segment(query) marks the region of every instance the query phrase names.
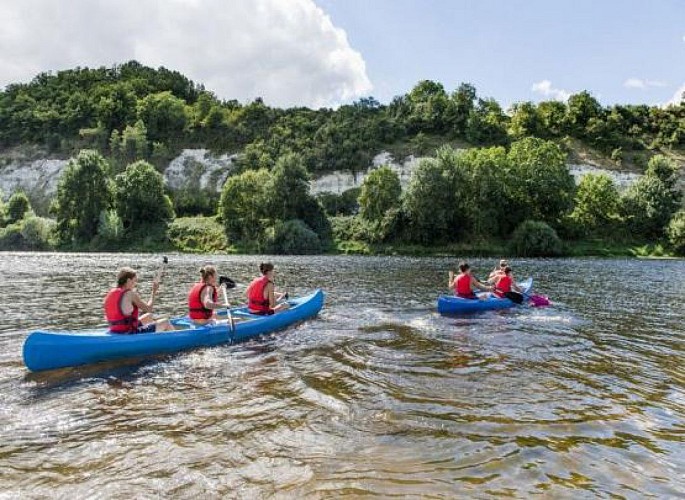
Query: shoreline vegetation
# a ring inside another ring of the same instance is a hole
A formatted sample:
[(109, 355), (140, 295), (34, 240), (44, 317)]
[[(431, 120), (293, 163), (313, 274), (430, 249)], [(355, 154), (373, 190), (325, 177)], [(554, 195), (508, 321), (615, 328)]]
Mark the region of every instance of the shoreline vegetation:
[[(639, 105), (603, 106), (587, 91), (572, 95), (566, 101), (518, 102), (505, 111), (494, 99), (479, 97), (474, 87), (466, 82), (450, 93), (439, 82), (421, 81), (409, 92), (383, 105), (371, 97), (335, 109), (271, 108), (260, 99), (248, 104), (222, 100), (177, 72), (145, 67), (134, 61), (110, 68), (84, 68), (37, 75), (30, 83), (9, 85), (0, 95), (0, 154), (23, 148), (42, 150), (55, 157), (71, 158), (60, 179), (54, 200), (20, 190), (0, 196), (0, 250), (120, 251), (222, 253), (513, 256), (576, 256), (665, 257), (685, 254), (685, 215), (682, 186), (685, 139), (685, 103), (663, 107)], [(198, 179), (174, 191), (165, 185), (162, 173), (181, 148), (199, 148), (238, 154), (220, 193), (201, 187)], [(383, 165), (367, 174), (361, 186), (341, 193), (310, 193), (310, 175), (336, 171), (366, 172), (374, 155), (386, 150), (399, 160), (410, 154), (422, 157), (404, 190), (395, 171)], [(622, 193), (608, 174), (585, 174), (577, 186), (567, 165), (590, 154), (600, 165), (627, 168), (644, 174)]]

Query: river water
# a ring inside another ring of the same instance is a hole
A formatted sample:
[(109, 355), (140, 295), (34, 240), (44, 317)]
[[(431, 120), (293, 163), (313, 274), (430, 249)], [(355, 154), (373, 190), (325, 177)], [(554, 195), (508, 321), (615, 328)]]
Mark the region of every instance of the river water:
[[(21, 346), (29, 330), (41, 328), (65, 329), (101, 325), (101, 301), (119, 265), (131, 265), (140, 271), (140, 288), (145, 296), (161, 258), (149, 255), (1, 253), (0, 258), (0, 498), (216, 498), (408, 496), (431, 498), (467, 497), (664, 498), (685, 497), (685, 261), (622, 260), (514, 260), (516, 276), (535, 276), (536, 290), (549, 295), (555, 304), (548, 308), (522, 308), (458, 318), (441, 317), (434, 311), (437, 292), (445, 289), (451, 259), (375, 257), (276, 257), (277, 283), (297, 295), (321, 286), (327, 293), (326, 304), (319, 317), (270, 336), (239, 345), (200, 349), (171, 356), (32, 374), (22, 365)], [(214, 262), (221, 272), (244, 284), (255, 274), (259, 257), (171, 255), (159, 301), (161, 314), (181, 315), (187, 290), (203, 262)], [(474, 259), (477, 274), (484, 275), (495, 262)]]

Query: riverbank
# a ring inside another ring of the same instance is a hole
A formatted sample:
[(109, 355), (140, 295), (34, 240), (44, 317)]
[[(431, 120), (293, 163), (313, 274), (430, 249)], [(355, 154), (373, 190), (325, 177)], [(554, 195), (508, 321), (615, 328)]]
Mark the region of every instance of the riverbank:
[[(229, 244), (221, 224), (213, 217), (185, 217), (176, 219), (167, 227), (156, 225), (142, 228), (135, 232), (112, 240), (96, 238), (87, 244), (57, 246), (48, 238), (40, 245), (33, 245), (21, 235), (27, 232), (18, 227), (0, 229), (0, 251), (22, 251), (115, 252), (155, 253), (168, 252), (207, 254), (234, 254), (245, 255), (265, 253), (254, 245)], [(336, 240), (325, 254), (342, 255), (386, 255), (452, 257), (499, 257), (513, 254), (508, 240), (482, 240), (433, 246), (405, 243), (393, 243), (373, 244), (361, 241), (350, 241)], [(561, 257), (611, 257), (666, 258), (675, 257), (668, 248), (658, 244), (636, 241), (619, 241), (595, 240), (563, 241)]]

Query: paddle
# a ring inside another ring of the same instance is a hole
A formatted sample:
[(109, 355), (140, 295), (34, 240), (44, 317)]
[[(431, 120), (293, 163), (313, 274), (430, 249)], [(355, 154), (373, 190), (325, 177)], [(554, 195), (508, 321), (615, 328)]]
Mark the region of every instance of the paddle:
[(168, 264), (168, 260), (167, 256), (163, 256), (162, 260), (162, 264), (157, 272), (153, 281), (160, 283), (162, 277), (166, 266)]
[(232, 289), (236, 287), (236, 282), (230, 278), (226, 276), (219, 276), (219, 281), (223, 294), (224, 300), (227, 305), (227, 315), (230, 327), (231, 334), (235, 332), (235, 325), (230, 308), (230, 305), (227, 296), (227, 289)]

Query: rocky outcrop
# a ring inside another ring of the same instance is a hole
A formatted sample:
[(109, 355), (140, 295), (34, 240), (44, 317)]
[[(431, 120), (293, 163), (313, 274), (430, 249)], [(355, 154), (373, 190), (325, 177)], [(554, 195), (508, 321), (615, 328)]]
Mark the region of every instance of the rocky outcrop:
[[(58, 180), (68, 161), (63, 159), (36, 158), (35, 152), (32, 157), (17, 155), (0, 157), (0, 186), (6, 197), (18, 189), (24, 190), (30, 197), (34, 206), (39, 205), (39, 211), (44, 212), (51, 199), (55, 196)], [(236, 155), (215, 155), (206, 149), (185, 149), (179, 156), (172, 160), (164, 172), (165, 183), (173, 190), (190, 189), (205, 189), (219, 192), (226, 179), (235, 168)], [(372, 165), (364, 172), (335, 171), (318, 176), (311, 181), (311, 188), (313, 193), (327, 192), (340, 193), (348, 189), (360, 186), (368, 173), (382, 165), (388, 165), (398, 174), (402, 186), (406, 187), (421, 158), (410, 156), (398, 163), (389, 152), (382, 152), (373, 158)], [(612, 177), (621, 190), (639, 178), (639, 174), (602, 169), (591, 165), (572, 164), (568, 167), (577, 180), (588, 172), (604, 172)]]

